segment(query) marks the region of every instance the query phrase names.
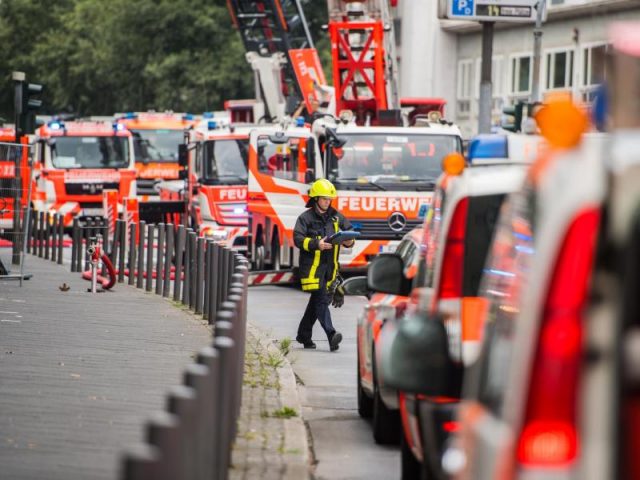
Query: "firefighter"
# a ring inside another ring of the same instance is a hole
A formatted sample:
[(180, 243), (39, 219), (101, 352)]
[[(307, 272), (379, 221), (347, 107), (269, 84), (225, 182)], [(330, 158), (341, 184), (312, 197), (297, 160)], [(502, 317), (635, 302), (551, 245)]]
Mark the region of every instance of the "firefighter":
[[(338, 260), (340, 244), (332, 244), (327, 240), (331, 235), (340, 231), (352, 229), (349, 220), (330, 205), (337, 195), (334, 185), (326, 179), (320, 179), (313, 183), (309, 192), (309, 200), (306, 205), (308, 209), (298, 217), (294, 231), (294, 243), (300, 249), (299, 274), (301, 281), (302, 290), (311, 293), (308, 303), (299, 325), (296, 340), (308, 349), (315, 349), (316, 345), (312, 340), (312, 328), (317, 319), (327, 335), (331, 352), (338, 350), (343, 335), (333, 327), (329, 306), (332, 302), (334, 307), (341, 307), (344, 301), (344, 295), (340, 287), (339, 267)], [(353, 239), (342, 242), (342, 246), (351, 247), (355, 241)]]

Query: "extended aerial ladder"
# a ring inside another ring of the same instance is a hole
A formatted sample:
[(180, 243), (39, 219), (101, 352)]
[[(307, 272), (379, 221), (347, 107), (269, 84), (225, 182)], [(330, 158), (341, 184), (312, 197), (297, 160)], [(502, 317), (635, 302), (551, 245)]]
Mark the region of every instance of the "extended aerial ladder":
[[(327, 107), (329, 102), (323, 93), (331, 95), (332, 91), (326, 88), (326, 80), (312, 40), (300, 0), (227, 0), (227, 5), (234, 23), (241, 35), (246, 52), (246, 56), (256, 75), (256, 98), (262, 99), (265, 111), (257, 113), (269, 122), (306, 113), (308, 115), (319, 108)], [(260, 121), (261, 117), (253, 120)]]

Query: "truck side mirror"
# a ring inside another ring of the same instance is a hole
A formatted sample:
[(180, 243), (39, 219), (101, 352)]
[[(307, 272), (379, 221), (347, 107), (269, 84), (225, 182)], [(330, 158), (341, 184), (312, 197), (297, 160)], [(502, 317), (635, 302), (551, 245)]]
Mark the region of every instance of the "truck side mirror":
[(304, 180), (306, 184), (312, 184), (315, 179), (314, 171), (311, 169), (307, 169), (305, 172)]
[(357, 277), (352, 277), (344, 281), (342, 287), (346, 295), (353, 296), (368, 296), (370, 292), (367, 283), (367, 276), (355, 276)]
[(178, 149), (178, 162), (179, 166), (183, 167), (187, 167), (189, 158), (188, 157), (188, 148), (187, 144), (179, 144)]
[(463, 366), (455, 363), (450, 359), (448, 337), (442, 319), (429, 316), (422, 312), (417, 312), (398, 322), (386, 325), (381, 331), (379, 357), (382, 376), (387, 386), (406, 392), (434, 396), (458, 397), (461, 393)]
[(367, 273), (367, 278), (368, 288), (376, 292), (405, 296), (409, 295), (411, 291), (411, 281), (404, 276), (404, 265), (400, 256), (394, 253), (383, 253), (374, 258), (369, 265)]

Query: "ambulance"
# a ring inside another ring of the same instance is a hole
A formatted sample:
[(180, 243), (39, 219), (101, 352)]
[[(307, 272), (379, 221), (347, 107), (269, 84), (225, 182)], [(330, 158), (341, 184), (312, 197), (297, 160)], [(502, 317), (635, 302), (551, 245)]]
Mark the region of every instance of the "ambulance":
[(184, 142), (185, 130), (190, 128), (196, 124), (197, 120), (194, 115), (169, 112), (129, 112), (124, 114), (116, 114), (116, 121), (124, 126), (133, 134), (136, 163), (135, 164), (137, 180), (137, 192), (141, 201), (156, 200), (158, 195), (157, 186), (159, 182), (178, 179), (180, 168), (178, 164), (178, 146)]
[(53, 120), (42, 126), (36, 132), (33, 168), (34, 188), (32, 198), (33, 207), (37, 210), (63, 214), (65, 227), (71, 226), (74, 217), (86, 218), (104, 215), (102, 199), (103, 190), (118, 190), (119, 205), (125, 197), (136, 197), (136, 175), (133, 136), (122, 124), (107, 122), (79, 121), (62, 122)]

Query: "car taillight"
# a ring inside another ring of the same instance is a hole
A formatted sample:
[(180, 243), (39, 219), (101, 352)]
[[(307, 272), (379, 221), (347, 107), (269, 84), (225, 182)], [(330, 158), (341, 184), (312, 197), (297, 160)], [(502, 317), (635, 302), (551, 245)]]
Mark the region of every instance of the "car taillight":
[(558, 255), (543, 310), (538, 343), (531, 376), (525, 417), (518, 444), (517, 459), (522, 466), (551, 468), (564, 467), (576, 458), (579, 450), (579, 438), (576, 419), (576, 407), (582, 349), (582, 313), (587, 294), (595, 247), (597, 229), (599, 222), (599, 210), (589, 209), (581, 212), (570, 226)]
[(446, 239), (441, 273), (440, 286), (437, 299), (458, 298), (462, 297), (464, 252), (464, 242), (466, 229), (468, 206), (468, 199), (464, 197), (457, 205), (453, 215)]

